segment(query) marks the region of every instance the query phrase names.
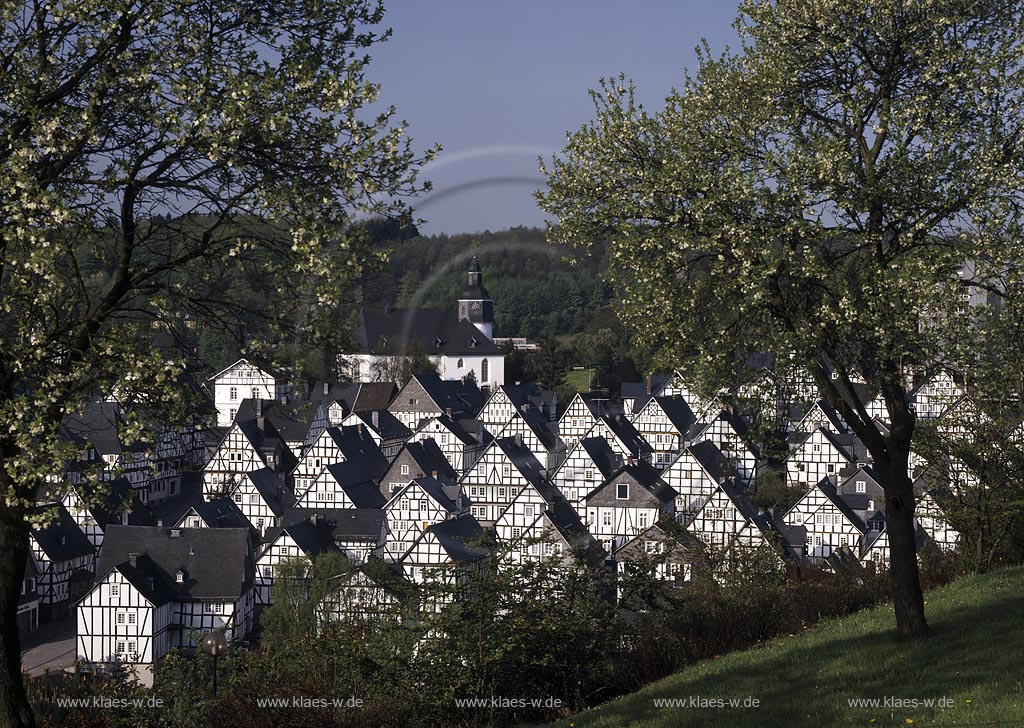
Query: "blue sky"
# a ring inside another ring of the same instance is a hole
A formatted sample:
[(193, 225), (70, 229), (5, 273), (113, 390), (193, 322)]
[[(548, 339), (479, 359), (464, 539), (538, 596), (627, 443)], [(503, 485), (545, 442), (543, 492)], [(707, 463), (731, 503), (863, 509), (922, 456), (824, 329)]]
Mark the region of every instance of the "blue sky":
[(595, 114), (588, 92), (602, 78), (624, 73), (636, 83), (639, 98), (648, 108), (659, 108), (672, 87), (680, 85), (684, 69), (695, 69), (695, 46), (705, 37), (715, 52), (739, 45), (732, 25), (737, 5), (698, 1), (640, 0), (621, 2), (570, 0), (475, 0), (435, 0), (431, 2), (393, 0), (386, 4), (385, 23), (395, 31), (389, 42), (372, 49), (368, 77), (382, 85), (382, 102), (396, 106), (399, 118), (409, 121), (409, 132), (420, 150), (439, 142), (445, 149), (425, 174), (436, 186), (431, 196), (416, 203), (417, 216), (428, 221), (420, 226), (422, 233), (451, 233), (501, 229), (515, 225), (542, 225), (544, 218), (530, 194), (544, 183), (537, 166), (537, 156), (547, 156), (565, 146), (566, 132), (578, 129)]

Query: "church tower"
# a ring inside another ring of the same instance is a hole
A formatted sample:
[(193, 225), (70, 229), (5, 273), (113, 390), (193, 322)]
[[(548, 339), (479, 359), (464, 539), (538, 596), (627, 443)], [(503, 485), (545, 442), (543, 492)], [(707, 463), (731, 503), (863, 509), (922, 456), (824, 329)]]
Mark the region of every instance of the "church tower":
[(474, 256), (468, 272), (468, 284), (461, 293), (459, 299), (459, 320), (468, 320), (490, 340), (493, 340), (493, 303), (487, 290), (483, 287), (481, 271), (476, 258)]

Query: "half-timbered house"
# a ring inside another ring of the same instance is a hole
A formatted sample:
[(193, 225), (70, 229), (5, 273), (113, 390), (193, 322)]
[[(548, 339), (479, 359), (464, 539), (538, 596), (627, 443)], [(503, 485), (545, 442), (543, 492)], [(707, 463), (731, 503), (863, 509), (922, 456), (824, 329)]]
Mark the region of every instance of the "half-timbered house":
[(193, 651), (205, 634), (221, 630), (229, 640), (243, 638), (253, 629), (255, 559), (246, 529), (174, 529), (113, 525), (106, 533), (104, 550), (97, 566), (100, 576), (95, 585), (77, 605), (77, 654), (80, 661), (91, 663), (122, 662), (137, 670), (144, 681), (171, 646)]
[(470, 513), (484, 525), (491, 526), (529, 482), (543, 479), (542, 465), (519, 437), (495, 439), (487, 448), (471, 469), (464, 475), (460, 482), (463, 493), (471, 502)]
[(587, 524), (590, 531), (601, 543), (609, 553), (613, 553), (626, 542), (655, 523), (663, 514), (670, 518), (674, 517), (676, 492), (658, 477), (658, 472), (646, 462), (627, 463), (585, 498)]
[(675, 457), (682, 447), (686, 434), (696, 421), (696, 417), (682, 397), (656, 397), (652, 396), (630, 417), (630, 421), (644, 439), (652, 448), (651, 464), (658, 469), (666, 467)]
[(39, 506), (34, 509), (34, 523), (30, 528), (29, 539), (31, 552), (36, 564), (38, 575), (37, 585), (39, 600), (40, 617), (45, 621), (56, 620), (66, 615), (72, 603), (85, 593), (91, 586), (94, 574), (95, 549), (64, 506), (58, 502)]
[(468, 502), (463, 498), (461, 490), (457, 485), (444, 483), (432, 477), (418, 477), (399, 489), (383, 507), (387, 523), (387, 538), (384, 550), (384, 558), (393, 563), (405, 554), (425, 529), (436, 523), (458, 517), (468, 512)]
[(441, 451), (453, 470), (461, 476), (476, 460), (493, 437), (478, 420), (454, 420), (446, 415), (439, 416), (422, 421), (420, 427), (411, 437), (411, 441), (423, 441), (431, 438)]
[(826, 477), (813, 486), (783, 517), (783, 521), (792, 526), (802, 526), (807, 532), (807, 557), (813, 561), (821, 561), (828, 558), (835, 551), (845, 546), (858, 553), (862, 550), (864, 537), (868, 530), (864, 522), (838, 493), (832, 480)]
[(682, 523), (689, 520), (710, 498), (720, 484), (728, 480), (735, 481), (741, 480), (733, 462), (723, 454), (713, 442), (705, 441), (685, 448), (661, 474), (661, 479), (676, 491), (675, 518)]
[(213, 385), (215, 403), (217, 414), (217, 425), (222, 426), (230, 426), (234, 420), (242, 401), (246, 399), (279, 401), (290, 392), (290, 387), (285, 378), (249, 363), (244, 357), (217, 373), (209, 381)]

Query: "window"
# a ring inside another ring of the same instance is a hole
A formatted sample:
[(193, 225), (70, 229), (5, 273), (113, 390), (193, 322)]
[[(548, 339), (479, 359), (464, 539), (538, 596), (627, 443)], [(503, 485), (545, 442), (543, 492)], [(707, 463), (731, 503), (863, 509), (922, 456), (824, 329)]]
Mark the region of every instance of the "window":
[(258, 388), (256, 387), (252, 387), (251, 390), (251, 398), (255, 400), (260, 398), (260, 393)]
[(464, 367), (464, 362), (462, 358), (459, 358), (457, 362), (457, 368), (461, 369), (462, 368)]
[(498, 499), (500, 500), (504, 500), (506, 496), (506, 488), (502, 487), (501, 486), (498, 490)]
[(125, 625), (127, 618), (127, 612), (117, 612), (116, 617), (116, 625)]
[(616, 487), (616, 498), (621, 500), (625, 500), (629, 499), (629, 483), (619, 483)]
[(827, 472), (830, 473), (835, 473), (836, 469), (836, 465), (833, 463), (828, 463), (827, 466)]
[(286, 556), (290, 555), (290, 547), (286, 545), (278, 546), (278, 555)]
[(823, 514), (819, 513), (815, 515), (814, 522), (817, 524), (822, 524), (823, 522)]
[(110, 596), (115, 597), (119, 596), (119, 590), (120, 584), (109, 584), (109, 590)]
[(646, 512), (641, 512), (638, 517), (638, 524), (641, 529), (648, 527), (648, 522), (649, 514)]
[(231, 387), (230, 390), (230, 395), (229, 397), (231, 401), (236, 401), (238, 398), (238, 391), (236, 387)]
[(409, 473), (409, 468), (408, 464), (402, 464), (401, 467), (401, 474), (404, 475), (408, 475)]
[(594, 480), (594, 470), (592, 469), (587, 469), (584, 476), (586, 480)]
[(250, 495), (250, 504), (254, 505), (259, 504), (260, 500), (259, 495), (255, 493), (254, 493)]
[(504, 464), (503, 467), (503, 474), (507, 476), (511, 474), (511, 466), (508, 464)]
[(866, 481), (860, 480), (856, 482), (856, 493), (866, 493)]
[(813, 545), (816, 546), (821, 546), (822, 544), (822, 536), (820, 535), (815, 535), (813, 538)]
[(513, 528), (512, 531), (512, 539), (515, 540), (520, 538), (522, 532), (521, 528)]
[(237, 504), (242, 504), (243, 500), (243, 496), (239, 493), (235, 493), (232, 497), (234, 502)]
[(489, 380), (489, 364), (487, 359), (483, 359), (481, 363), (481, 383), (488, 382)]
[(525, 515), (528, 517), (533, 517), (534, 515), (534, 506), (532, 505), (526, 505), (525, 508)]
[(273, 574), (273, 568), (270, 564), (262, 567), (262, 573), (265, 578), (272, 578)]
[(709, 508), (707, 518), (711, 520), (722, 520), (724, 515), (723, 509), (719, 508)]
[(132, 656), (137, 655), (137, 643), (133, 641), (129, 641), (127, 644), (127, 654), (132, 655)]
[(115, 653), (119, 655), (124, 655), (126, 651), (126, 643), (123, 641), (117, 641), (115, 644)]
[(644, 552), (647, 554), (653, 554), (658, 552), (658, 542), (649, 540), (644, 542)]
[(812, 446), (812, 451), (815, 452), (820, 452), (821, 450), (821, 446), (820, 444), (816, 444)]
[(425, 510), (427, 509), (427, 500), (425, 499), (420, 499), (419, 504), (420, 509)]

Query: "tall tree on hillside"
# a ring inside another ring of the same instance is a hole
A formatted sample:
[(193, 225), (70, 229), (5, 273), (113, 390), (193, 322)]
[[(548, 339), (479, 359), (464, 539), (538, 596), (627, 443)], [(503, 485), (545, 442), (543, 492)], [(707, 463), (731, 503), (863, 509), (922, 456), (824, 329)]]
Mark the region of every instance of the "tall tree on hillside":
[[(57, 429), (65, 415), (81, 411), (88, 399), (113, 394), (136, 410), (170, 408), (181, 401), (183, 357), (158, 353), (149, 333), (156, 321), (172, 326), (186, 314), (231, 325), (236, 312), (258, 300), (257, 314), (314, 339), (327, 333), (326, 316), (373, 254), (349, 222), (355, 213), (401, 216), (403, 196), (416, 192), (417, 159), (392, 108), (368, 113), (379, 89), (364, 78), (368, 48), (388, 35), (378, 29), (384, 10), (375, 0), (327, 0), (321, 3), (200, 0), (141, 3), (125, 0), (5, 2), (0, 60), (0, 440), (0, 725), (30, 725), (34, 721), (21, 682), (16, 612), (28, 544), (29, 514), (45, 476), (59, 476), (71, 451), (59, 445)], [(242, 302), (222, 283), (240, 270), (250, 283)]]
[[(539, 195), (543, 207), (558, 219), (550, 232), (555, 241), (582, 246), (607, 238), (627, 322), (662, 351), (664, 363), (683, 364), (706, 384), (722, 384), (750, 351), (770, 352), (806, 369), (870, 451), (885, 490), (895, 616), (900, 637), (928, 634), (919, 580), (913, 530), (914, 496), (906, 464), (917, 419), (909, 396), (908, 367), (968, 366), (972, 325), (983, 325), (987, 307), (965, 308), (963, 295), (980, 289), (1015, 295), (1019, 286), (1021, 198), (1024, 165), (1022, 60), (1024, 32), (1021, 3), (990, 0), (744, 0), (736, 25), (743, 42), (741, 51), (714, 58), (703, 48), (697, 73), (669, 96), (663, 110), (650, 114), (634, 101), (633, 87), (621, 78), (604, 83), (594, 95), (598, 119), (572, 135), (563, 155), (549, 163), (550, 192)], [(858, 374), (884, 399), (892, 429), (879, 430), (853, 385)]]

